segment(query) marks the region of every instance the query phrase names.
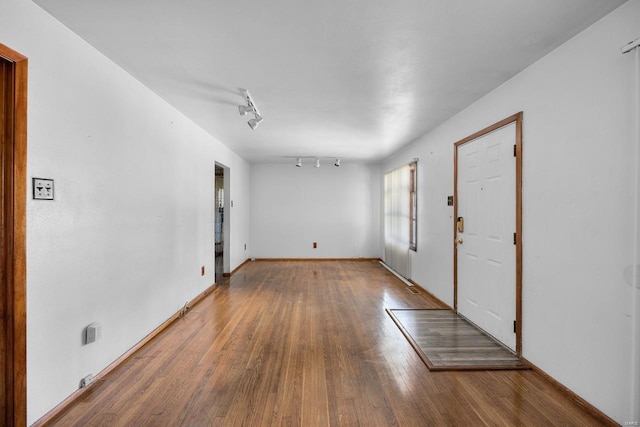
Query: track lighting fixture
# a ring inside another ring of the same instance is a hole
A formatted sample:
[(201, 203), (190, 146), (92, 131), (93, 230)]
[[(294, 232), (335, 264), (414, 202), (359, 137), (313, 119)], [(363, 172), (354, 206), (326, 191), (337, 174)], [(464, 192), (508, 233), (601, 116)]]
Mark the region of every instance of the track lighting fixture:
[(239, 114), (243, 116), (249, 113), (254, 114), (254, 118), (249, 120), (248, 123), (249, 127), (253, 130), (263, 121), (263, 117), (260, 114), (256, 106), (249, 93), (246, 89), (240, 89), (247, 102), (247, 106), (242, 105), (238, 106)]
[(289, 158), (294, 158), (296, 162), (295, 165), (297, 167), (303, 167), (303, 159), (310, 159), (314, 160), (314, 168), (320, 168), (320, 159), (334, 159), (334, 166), (340, 167), (341, 163), (341, 159), (336, 157), (326, 157), (306, 156), (285, 156)]

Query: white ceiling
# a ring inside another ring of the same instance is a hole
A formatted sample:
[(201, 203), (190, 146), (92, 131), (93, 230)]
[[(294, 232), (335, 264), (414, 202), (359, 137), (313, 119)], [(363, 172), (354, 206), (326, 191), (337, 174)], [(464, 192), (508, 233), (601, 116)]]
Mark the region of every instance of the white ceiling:
[[(35, 2), (187, 116), (250, 162), (279, 162), (286, 156), (344, 157), (343, 162), (377, 162), (422, 135), (496, 87), (620, 5), (622, 0), (270, 0), (39, 0)], [(253, 132), (236, 108), (244, 102), (239, 89), (247, 87), (265, 121)]]

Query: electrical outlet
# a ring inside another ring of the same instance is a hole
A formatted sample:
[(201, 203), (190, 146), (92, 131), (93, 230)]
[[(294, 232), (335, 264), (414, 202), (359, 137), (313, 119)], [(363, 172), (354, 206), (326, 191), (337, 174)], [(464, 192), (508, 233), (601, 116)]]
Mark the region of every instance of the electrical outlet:
[(54, 183), (53, 179), (32, 178), (33, 196), (33, 200), (54, 200)]
[(90, 374), (85, 377), (81, 379), (80, 384), (80, 388), (84, 388), (94, 382), (95, 378), (92, 374)]

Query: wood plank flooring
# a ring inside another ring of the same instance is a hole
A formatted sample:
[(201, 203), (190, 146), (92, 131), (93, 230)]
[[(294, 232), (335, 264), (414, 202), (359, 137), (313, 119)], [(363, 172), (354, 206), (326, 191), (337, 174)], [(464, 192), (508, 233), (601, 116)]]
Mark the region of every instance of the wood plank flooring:
[(601, 425), (533, 371), (430, 372), (386, 312), (384, 308), (441, 308), (424, 294), (409, 293), (404, 284), (375, 261), (255, 261), (247, 264), (190, 311), (103, 380), (94, 385), (73, 405), (48, 424), (59, 426), (461, 426), (503, 425), (538, 426), (561, 425)]

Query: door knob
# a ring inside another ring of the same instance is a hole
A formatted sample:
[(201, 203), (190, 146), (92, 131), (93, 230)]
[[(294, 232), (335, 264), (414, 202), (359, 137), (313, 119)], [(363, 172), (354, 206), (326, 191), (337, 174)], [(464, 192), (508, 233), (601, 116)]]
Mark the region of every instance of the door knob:
[(456, 244), (461, 244), (463, 243), (463, 239), (461, 238), (456, 238), (455, 241)]

